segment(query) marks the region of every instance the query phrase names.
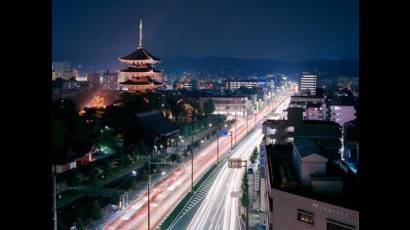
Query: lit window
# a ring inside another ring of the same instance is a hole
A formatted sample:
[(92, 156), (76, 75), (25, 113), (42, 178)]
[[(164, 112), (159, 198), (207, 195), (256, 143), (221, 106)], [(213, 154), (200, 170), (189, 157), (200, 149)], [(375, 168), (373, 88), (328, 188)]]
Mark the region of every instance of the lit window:
[(314, 214), (312, 213), (301, 210), (298, 210), (297, 216), (297, 220), (305, 223), (313, 225), (314, 223)]
[(76, 167), (76, 162), (73, 162), (69, 164), (69, 169), (77, 168)]
[(272, 134), (275, 135), (276, 133), (276, 129), (275, 128), (271, 129), (272, 128), (267, 128), (267, 132), (268, 134)]
[(292, 137), (290, 137), (288, 138), (287, 139), (288, 142), (293, 142), (294, 140), (294, 138)]
[(271, 139), (271, 144), (275, 144), (276, 143), (276, 139)]
[(293, 126), (289, 126), (287, 129), (288, 132), (294, 132), (294, 127)]

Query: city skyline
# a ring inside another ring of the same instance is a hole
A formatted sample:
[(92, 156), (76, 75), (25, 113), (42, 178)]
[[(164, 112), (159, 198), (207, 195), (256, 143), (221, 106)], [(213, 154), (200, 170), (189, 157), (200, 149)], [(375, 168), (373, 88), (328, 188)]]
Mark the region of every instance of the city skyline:
[(144, 2), (136, 1), (122, 1), (118, 2), (104, 1), (88, 1), (84, 2), (59, 0), (53, 1), (52, 28), (52, 60), (69, 61), (75, 65), (94, 66), (98, 68), (106, 67), (112, 69), (119, 68), (118, 59), (123, 53), (138, 46), (138, 22), (142, 19), (145, 26), (145, 46), (164, 59), (170, 59), (181, 56), (196, 57), (215, 56), (213, 57), (266, 58), (289, 62), (295, 62), (316, 59), (358, 59), (358, 1), (323, 1), (312, 3), (296, 1), (287, 2), (273, 1), (241, 1), (217, 3), (213, 1), (202, 2), (179, 1), (170, 3), (157, 1)]

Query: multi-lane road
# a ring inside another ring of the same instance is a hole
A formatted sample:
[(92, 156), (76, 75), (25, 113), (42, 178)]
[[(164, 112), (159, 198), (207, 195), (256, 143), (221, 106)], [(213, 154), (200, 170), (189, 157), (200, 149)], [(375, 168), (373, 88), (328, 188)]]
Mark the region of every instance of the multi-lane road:
[[(239, 216), (240, 198), (232, 195), (235, 194), (241, 190), (241, 183), (244, 171), (240, 169), (229, 169), (226, 163), (225, 163), (206, 196), (194, 215), (189, 224), (187, 229), (192, 230), (204, 230), (213, 229), (217, 230), (222, 229), (241, 229), (245, 227)], [(262, 122), (265, 120), (263, 119), (258, 122), (257, 127), (250, 135), (246, 137), (234, 151), (231, 158), (240, 158), (248, 161), (254, 148), (260, 144), (263, 138), (262, 129)], [(287, 108), (291, 98), (287, 98), (279, 105), (274, 110), (273, 114), (276, 114), (275, 119), (280, 119), (283, 110)], [(269, 114), (266, 118), (270, 118)]]
[[(244, 173), (244, 169), (236, 169), (228, 168), (226, 161), (221, 170), (203, 201), (193, 217), (187, 229), (194, 230), (221, 229), (241, 229), (239, 213), (239, 208), (240, 206), (238, 193), (241, 189), (241, 185), (242, 177)], [(263, 137), (261, 128), (257, 128), (235, 149), (231, 157), (234, 158), (249, 159), (254, 148), (259, 145)]]
[[(151, 229), (155, 228), (166, 215), (191, 188), (190, 177), (191, 176), (190, 159), (187, 159), (185, 163), (171, 172), (162, 180), (151, 187), (150, 199), (151, 205), (150, 211)], [(138, 198), (130, 203), (128, 207), (121, 211), (121, 213), (106, 223), (102, 229), (107, 230), (148, 229), (147, 216), (148, 212), (147, 203), (147, 194), (146, 192)], [(194, 182), (209, 169), (212, 165), (216, 163), (217, 157), (217, 143), (214, 141), (194, 155)], [(279, 97), (270, 105), (259, 111), (256, 116), (249, 117), (248, 126), (250, 132), (258, 122), (271, 111), (279, 105), (285, 99), (289, 97), (288, 94)], [(247, 125), (246, 118), (241, 118), (236, 121), (237, 139), (238, 141), (247, 134)], [(220, 157), (230, 149), (230, 137), (219, 137), (219, 151)], [(232, 131), (235, 137), (235, 127), (234, 125), (227, 131)]]

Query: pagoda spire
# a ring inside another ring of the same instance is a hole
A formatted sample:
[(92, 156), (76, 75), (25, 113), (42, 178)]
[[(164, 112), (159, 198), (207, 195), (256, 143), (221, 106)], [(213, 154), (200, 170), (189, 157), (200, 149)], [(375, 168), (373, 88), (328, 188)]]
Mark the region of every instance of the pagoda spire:
[(143, 48), (142, 41), (143, 31), (142, 20), (140, 20), (139, 29), (139, 44), (138, 48)]

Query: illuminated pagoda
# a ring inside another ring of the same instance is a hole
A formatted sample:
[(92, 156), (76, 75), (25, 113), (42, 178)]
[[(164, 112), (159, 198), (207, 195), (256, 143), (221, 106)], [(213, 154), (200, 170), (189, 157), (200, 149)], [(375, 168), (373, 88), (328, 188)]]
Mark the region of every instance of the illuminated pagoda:
[(152, 66), (160, 62), (160, 59), (152, 55), (146, 51), (143, 47), (142, 40), (143, 30), (142, 24), (142, 20), (140, 20), (139, 31), (139, 44), (137, 49), (129, 55), (119, 58), (120, 62), (128, 64), (128, 68), (119, 71), (121, 75), (123, 75), (122, 81), (120, 83), (119, 81), (120, 89), (128, 91), (151, 91), (163, 86), (163, 77), (161, 71), (157, 70)]

